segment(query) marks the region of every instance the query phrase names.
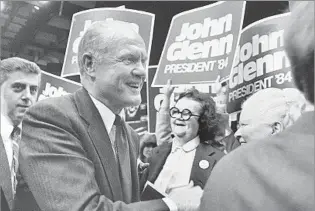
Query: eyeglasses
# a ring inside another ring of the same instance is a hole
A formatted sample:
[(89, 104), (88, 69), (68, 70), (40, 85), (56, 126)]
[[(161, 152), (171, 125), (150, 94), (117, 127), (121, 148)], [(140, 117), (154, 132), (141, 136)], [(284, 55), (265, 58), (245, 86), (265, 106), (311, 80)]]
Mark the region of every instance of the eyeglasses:
[(184, 121), (188, 121), (191, 117), (192, 116), (194, 116), (201, 117), (198, 115), (191, 114), (193, 113), (188, 109), (185, 109), (180, 112), (178, 108), (174, 107), (173, 106), (170, 110), (170, 116), (173, 118), (180, 118), (184, 120)]

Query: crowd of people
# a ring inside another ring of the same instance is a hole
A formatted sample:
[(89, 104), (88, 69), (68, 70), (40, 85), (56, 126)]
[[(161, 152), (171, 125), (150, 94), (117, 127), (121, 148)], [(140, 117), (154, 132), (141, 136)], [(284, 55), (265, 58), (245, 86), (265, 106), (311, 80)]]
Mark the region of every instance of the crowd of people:
[[(71, 210), (146, 211), (169, 211), (200, 210), (230, 211), (272, 210), (283, 211), (294, 210), (309, 211), (314, 209), (314, 112), (314, 2), (303, 1), (292, 4), (291, 13), (285, 35), (285, 50), (290, 60), (296, 87), (300, 90), (288, 89), (266, 88), (255, 93), (243, 103), (238, 128), (235, 133), (230, 129), (228, 115), (220, 112), (214, 100), (207, 94), (194, 89), (189, 89), (179, 94), (174, 103), (170, 101), (174, 88), (169, 80), (164, 91), (164, 98), (158, 112), (155, 133), (139, 136), (122, 118), (124, 108), (140, 105), (141, 99), (140, 92), (145, 79), (148, 58), (143, 39), (128, 23), (117, 21), (99, 21), (94, 23), (86, 30), (79, 44), (78, 58), (82, 88), (71, 94), (56, 98), (51, 98), (36, 102), (40, 81), (41, 70), (35, 63), (16, 57), (1, 60), (0, 83), (1, 89), (0, 184), (9, 210), (20, 211), (67, 211)], [(142, 200), (142, 193), (149, 183), (164, 197)]]

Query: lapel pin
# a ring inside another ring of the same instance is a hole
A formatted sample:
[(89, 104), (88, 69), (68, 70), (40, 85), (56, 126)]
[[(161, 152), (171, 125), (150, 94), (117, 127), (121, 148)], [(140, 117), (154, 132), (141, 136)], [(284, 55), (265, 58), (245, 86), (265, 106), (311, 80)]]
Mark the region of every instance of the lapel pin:
[(199, 167), (202, 169), (207, 169), (209, 166), (209, 162), (206, 160), (201, 160), (199, 163)]

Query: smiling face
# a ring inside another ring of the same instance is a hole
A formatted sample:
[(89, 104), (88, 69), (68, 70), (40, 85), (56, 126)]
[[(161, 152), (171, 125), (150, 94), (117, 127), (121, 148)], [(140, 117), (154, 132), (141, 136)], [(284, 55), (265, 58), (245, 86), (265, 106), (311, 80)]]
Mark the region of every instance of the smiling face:
[[(198, 117), (196, 116), (191, 116), (189, 120), (185, 121), (180, 117), (176, 118), (171, 118), (171, 124), (172, 130), (177, 139), (183, 143), (186, 143), (196, 137), (198, 133), (199, 127)], [(186, 109), (190, 110), (192, 114), (196, 115), (200, 115), (201, 111), (201, 104), (198, 102), (189, 98), (183, 97), (185, 98), (181, 98), (176, 104), (175, 107), (179, 109), (180, 112)]]
[(38, 91), (38, 84), (40, 79), (40, 75), (35, 74), (31, 73), (26, 73), (19, 71), (9, 74), (7, 80), (2, 83), (1, 88), (1, 112), (11, 120), (14, 125), (20, 124), (27, 109), (36, 102), (37, 95)]
[(259, 120), (261, 119), (246, 118), (246, 114), (249, 113), (245, 110), (243, 110), (240, 117), (240, 126), (236, 132), (235, 135), (239, 140), (241, 144), (243, 144), (248, 143), (253, 141), (262, 140), (269, 136), (271, 136), (273, 132), (272, 123), (269, 124), (264, 121)]
[(246, 143), (250, 142), (255, 141), (263, 140), (270, 136), (281, 132), (293, 122), (290, 117), (290, 101), (283, 90), (276, 88), (266, 88), (255, 93), (251, 96), (243, 103), (239, 123), (240, 126), (234, 135), (238, 138), (242, 137), (242, 141)]
[(120, 110), (123, 108), (131, 106), (138, 106), (141, 102), (141, 94), (140, 94), (146, 75), (146, 69), (147, 55), (143, 39), (135, 32), (131, 30), (126, 30), (123, 35), (119, 33), (114, 40), (108, 48), (108, 52), (103, 57), (100, 61), (96, 62), (95, 69), (94, 96), (106, 105), (112, 110)]
[[(269, 99), (268, 103), (264, 103), (257, 100), (256, 96), (267, 91), (265, 90), (257, 93), (248, 99), (243, 105), (242, 111), (240, 115), (239, 126), (238, 130), (236, 131), (235, 136), (240, 139), (241, 144), (249, 143), (250, 142), (264, 139), (272, 134), (272, 127), (271, 127), (273, 122), (271, 118), (267, 118), (267, 114), (263, 111), (269, 110), (262, 106), (269, 105), (271, 100)], [(271, 111), (268, 113), (271, 114)], [(260, 98), (263, 99), (265, 98)]]

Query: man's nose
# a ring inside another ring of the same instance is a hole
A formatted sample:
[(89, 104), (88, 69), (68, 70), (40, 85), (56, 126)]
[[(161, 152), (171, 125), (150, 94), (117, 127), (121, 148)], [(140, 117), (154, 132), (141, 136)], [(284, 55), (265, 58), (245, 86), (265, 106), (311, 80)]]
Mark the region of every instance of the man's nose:
[(22, 100), (26, 102), (25, 103), (31, 102), (32, 95), (30, 90), (31, 89), (27, 88), (23, 91), (22, 96)]
[(137, 63), (137, 65), (135, 69), (134, 69), (132, 73), (136, 76), (143, 78), (147, 77), (146, 76), (146, 64), (145, 64), (140, 61)]

